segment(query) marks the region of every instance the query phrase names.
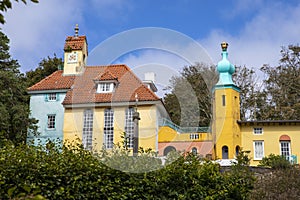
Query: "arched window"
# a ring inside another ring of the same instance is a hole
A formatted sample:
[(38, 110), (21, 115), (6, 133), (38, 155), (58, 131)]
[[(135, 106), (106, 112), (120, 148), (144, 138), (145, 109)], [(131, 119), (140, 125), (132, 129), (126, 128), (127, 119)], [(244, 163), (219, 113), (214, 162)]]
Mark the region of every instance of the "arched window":
[(222, 149), (222, 159), (228, 159), (228, 147), (227, 146), (223, 146)]
[(168, 156), (166, 155), (172, 151), (176, 151), (176, 148), (172, 146), (169, 146), (165, 148), (164, 151), (163, 155), (166, 156)]
[(192, 153), (193, 155), (197, 155), (197, 148), (195, 147), (192, 148)]
[(289, 136), (287, 135), (281, 135), (279, 139), (280, 145), (280, 153), (281, 155), (287, 157), (288, 159), (290, 155), (291, 157), (291, 150), (290, 146), (291, 146), (290, 144), (291, 140)]
[(237, 145), (235, 150), (236, 154), (237, 157), (240, 151), (240, 146)]

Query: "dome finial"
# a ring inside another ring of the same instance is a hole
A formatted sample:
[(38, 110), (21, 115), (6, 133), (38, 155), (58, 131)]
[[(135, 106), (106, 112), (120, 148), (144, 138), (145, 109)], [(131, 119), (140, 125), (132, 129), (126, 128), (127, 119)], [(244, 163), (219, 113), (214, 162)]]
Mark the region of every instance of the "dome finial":
[(226, 42), (222, 42), (221, 45), (222, 51), (227, 51), (228, 43)]
[(75, 31), (75, 37), (78, 37), (78, 34), (79, 28), (77, 23), (74, 29)]

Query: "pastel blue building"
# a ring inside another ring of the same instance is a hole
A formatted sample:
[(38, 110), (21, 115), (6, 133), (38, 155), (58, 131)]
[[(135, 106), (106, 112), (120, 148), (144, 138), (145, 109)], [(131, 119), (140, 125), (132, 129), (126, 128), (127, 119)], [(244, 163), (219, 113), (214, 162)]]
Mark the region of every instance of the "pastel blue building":
[(70, 88), (73, 83), (74, 76), (64, 76), (62, 70), (58, 70), (49, 76), (38, 83), (28, 88), (28, 92), (30, 95), (30, 103), (31, 117), (32, 117), (38, 120), (38, 131), (39, 135), (35, 136), (29, 133), (26, 141), (32, 141), (36, 144), (45, 144), (49, 140), (53, 141), (58, 139), (62, 141), (63, 137), (64, 108), (61, 102), (64, 100), (66, 93)]

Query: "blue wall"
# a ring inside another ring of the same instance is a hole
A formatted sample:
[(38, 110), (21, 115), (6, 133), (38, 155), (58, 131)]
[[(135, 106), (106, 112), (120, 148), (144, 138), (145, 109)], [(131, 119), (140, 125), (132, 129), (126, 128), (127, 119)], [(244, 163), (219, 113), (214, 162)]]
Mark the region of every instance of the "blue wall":
[[(30, 116), (38, 120), (39, 120), (38, 124), (38, 129), (39, 135), (35, 136), (28, 134), (27, 141), (33, 141), (35, 145), (40, 144), (44, 146), (49, 139), (53, 141), (59, 139), (62, 141), (63, 137), (63, 132), (64, 112), (64, 108), (62, 104), (66, 94), (65, 92), (56, 92), (56, 96), (57, 100), (55, 101), (48, 101), (48, 94), (52, 92), (50, 90), (49, 93), (41, 93), (37, 94), (35, 93), (31, 94), (30, 101), (30, 108), (31, 112)], [(55, 115), (55, 129), (47, 129), (48, 119), (48, 115)]]

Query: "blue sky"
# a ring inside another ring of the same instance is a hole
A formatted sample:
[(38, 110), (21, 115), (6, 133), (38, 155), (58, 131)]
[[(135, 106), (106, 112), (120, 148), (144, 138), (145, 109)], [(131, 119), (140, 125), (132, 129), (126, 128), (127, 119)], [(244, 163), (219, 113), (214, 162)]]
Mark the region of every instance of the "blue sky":
[[(163, 28), (170, 31), (174, 31), (196, 42), (206, 51), (212, 62), (216, 64), (220, 58), (220, 43), (226, 40), (229, 44), (229, 60), (236, 65), (244, 65), (258, 69), (264, 64), (277, 65), (280, 58), (280, 52), (281, 46), (286, 46), (290, 44), (298, 44), (300, 36), (300, 2), (296, 0), (229, 0), (225, 1), (205, 0), (136, 0), (87, 0), (83, 1), (77, 0), (52, 0), (48, 1), (40, 0), (39, 4), (28, 3), (26, 6), (22, 3), (14, 3), (13, 8), (5, 14), (6, 24), (2, 25), (2, 31), (10, 37), (11, 53), (13, 58), (18, 60), (21, 65), (21, 71), (24, 72), (37, 67), (42, 58), (55, 54), (59, 57), (63, 57), (63, 46), (66, 36), (74, 34), (74, 27), (77, 22), (80, 29), (78, 34), (87, 36), (90, 53), (100, 44), (118, 34), (138, 28), (151, 27)], [(124, 62), (132, 68), (143, 66), (149, 69), (153, 63), (172, 69), (174, 73), (187, 63), (163, 51), (147, 49), (143, 49), (139, 52), (127, 52), (116, 61)], [(194, 50), (187, 47), (185, 52), (192, 55)], [(107, 63), (96, 63), (100, 65)]]

